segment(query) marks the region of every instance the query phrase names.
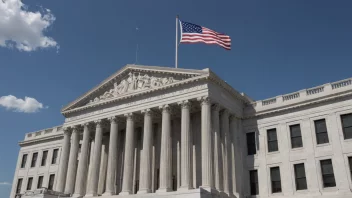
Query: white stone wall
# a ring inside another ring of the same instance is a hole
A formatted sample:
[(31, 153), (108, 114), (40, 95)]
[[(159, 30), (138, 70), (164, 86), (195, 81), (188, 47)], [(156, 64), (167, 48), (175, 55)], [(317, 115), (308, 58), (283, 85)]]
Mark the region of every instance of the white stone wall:
[[(243, 163), (244, 169), (242, 182), (244, 183), (244, 196), (250, 196), (249, 181), (249, 170), (258, 169), (259, 189), (259, 193), (260, 197), (281, 197), (322, 196), (333, 197), (337, 196), (344, 197), (352, 197), (351, 190), (352, 189), (351, 176), (348, 164), (348, 157), (352, 155), (352, 140), (344, 140), (340, 115), (350, 113), (352, 113), (352, 98), (348, 97), (327, 102), (315, 104), (308, 106), (262, 116), (258, 119), (255, 118), (244, 120), (243, 125), (242, 137), (244, 144), (242, 147), (242, 156), (245, 156)], [(330, 188), (323, 188), (321, 175), (320, 160), (324, 159), (331, 159), (333, 164), (334, 173), (336, 182), (336, 187)], [(303, 191), (296, 191), (295, 185), (293, 165), (298, 163), (304, 163), (305, 167), (308, 189)], [(317, 145), (316, 140), (314, 121), (322, 118), (326, 119), (329, 143)], [(295, 124), (300, 124), (303, 143), (303, 148), (291, 149), (290, 134), (289, 126)], [(271, 193), (270, 172), (270, 167), (280, 166), (282, 193)], [(279, 152), (268, 152), (267, 137), (267, 129), (276, 128), (279, 148)], [(256, 132), (257, 155), (251, 156), (247, 156), (246, 139), (246, 132)]]
[[(47, 141), (26, 146), (21, 147), (19, 152), (17, 164), (13, 183), (10, 197), (14, 197), (15, 195), (17, 184), (18, 179), (22, 178), (23, 180), (22, 182), (21, 193), (25, 193), (27, 186), (28, 178), (33, 177), (32, 190), (36, 190), (39, 176), (44, 176), (42, 187), (48, 187), (49, 177), (51, 174), (55, 174), (54, 188), (55, 188), (57, 176), (58, 167), (60, 160), (61, 146), (62, 142), (61, 138), (53, 141)], [(59, 149), (58, 156), (56, 164), (51, 164), (54, 149)], [(41, 166), (41, 162), (43, 153), (43, 151), (48, 151), (47, 161), (46, 162), (46, 166)], [(38, 152), (38, 156), (37, 161), (35, 167), (31, 168), (32, 154)], [(20, 168), (22, 160), (22, 157), (25, 153), (28, 155), (26, 164), (24, 168)]]

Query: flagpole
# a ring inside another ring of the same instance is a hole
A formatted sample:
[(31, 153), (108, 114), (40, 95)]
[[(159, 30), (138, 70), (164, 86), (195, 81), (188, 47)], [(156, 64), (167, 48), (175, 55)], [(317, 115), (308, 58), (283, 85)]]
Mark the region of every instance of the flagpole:
[(175, 45), (175, 49), (176, 47), (175, 52), (175, 68), (178, 68), (178, 25), (179, 21), (178, 18), (178, 14), (176, 17), (176, 37), (175, 42), (176, 40)]

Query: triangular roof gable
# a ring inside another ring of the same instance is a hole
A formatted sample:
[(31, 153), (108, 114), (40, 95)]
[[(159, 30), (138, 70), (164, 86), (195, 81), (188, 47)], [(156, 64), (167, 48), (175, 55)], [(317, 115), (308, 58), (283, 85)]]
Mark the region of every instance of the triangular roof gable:
[[(133, 65), (127, 65), (122, 68), (93, 88), (60, 110), (63, 112), (82, 106), (84, 106), (89, 103), (100, 102), (94, 100), (100, 100), (100, 98), (111, 97), (119, 97), (115, 95), (118, 94), (124, 95), (128, 88), (125, 90), (126, 87), (122, 85), (130, 77), (138, 77), (143, 78), (146, 73), (147, 79), (154, 78), (151, 74), (155, 74), (157, 77), (154, 84), (160, 82), (160, 86), (159, 87), (165, 84), (169, 84), (176, 83), (180, 81), (198, 76), (205, 76), (209, 75), (209, 69), (200, 70), (186, 69), (166, 67), (151, 66)], [(131, 91), (127, 94), (133, 94), (135, 91)], [(139, 73), (139, 77), (138, 76), (134, 73)], [(164, 79), (161, 75), (165, 75)], [(150, 89), (154, 89), (151, 86)], [(140, 74), (142, 72), (142, 77)]]

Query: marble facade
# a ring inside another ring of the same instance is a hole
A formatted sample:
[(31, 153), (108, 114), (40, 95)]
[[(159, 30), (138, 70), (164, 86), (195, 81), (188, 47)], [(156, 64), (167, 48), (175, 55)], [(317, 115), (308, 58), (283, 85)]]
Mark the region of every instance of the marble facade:
[[(51, 188), (52, 192), (70, 197), (191, 197), (244, 197), (339, 197), (344, 198), (351, 197), (352, 184), (348, 160), (352, 155), (352, 142), (342, 137), (341, 122), (339, 116), (352, 113), (352, 81), (349, 79), (261, 101), (254, 101), (244, 94), (238, 92), (208, 69), (196, 70), (149, 66), (127, 65), (97, 86), (62, 109), (65, 120), (62, 126), (27, 134), (24, 141), (19, 142), (21, 147), (14, 179), (11, 198), (18, 194), (29, 197), (31, 193), (24, 193), (36, 189), (39, 176), (43, 176), (43, 187), (49, 187), (49, 175), (55, 175)], [(329, 188), (323, 188), (319, 161), (324, 159), (332, 159), (336, 186)], [(315, 142), (314, 120), (321, 118), (327, 119), (327, 129), (330, 140), (329, 144), (319, 145)], [(305, 163), (305, 168), (308, 188), (304, 190), (296, 190), (293, 166), (298, 163)], [(303, 141), (302, 148), (292, 150), (289, 146), (289, 127), (293, 124), (300, 124)], [(279, 167), (281, 175), (280, 185), (281, 193), (272, 192), (270, 167)], [(268, 152), (268, 143), (267, 130), (276, 128), (278, 152)], [(246, 134), (255, 132), (256, 153), (252, 155), (247, 154)], [(43, 151), (49, 151), (48, 160), (51, 160), (54, 149), (58, 149), (58, 161), (40, 166)], [(249, 172), (255, 169), (258, 174), (257, 178), (258, 192), (253, 195)], [(32, 160), (33, 153), (38, 153), (38, 163), (33, 168), (29, 164)], [(23, 168), (23, 154), (28, 154), (27, 163)], [(28, 189), (28, 178), (34, 178), (32, 186)], [(20, 188), (18, 180), (22, 179)]]

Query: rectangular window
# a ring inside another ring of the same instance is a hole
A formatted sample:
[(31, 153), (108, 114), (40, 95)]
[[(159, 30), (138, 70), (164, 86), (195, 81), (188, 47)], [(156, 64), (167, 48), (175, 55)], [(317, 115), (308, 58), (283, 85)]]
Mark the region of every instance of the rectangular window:
[(348, 158), (350, 171), (351, 177), (352, 180), (352, 157), (350, 157)]
[(18, 179), (18, 180), (16, 188), (16, 194), (19, 194), (21, 191), (22, 183), (23, 179), (22, 178)]
[(271, 181), (272, 193), (277, 193), (282, 192), (281, 187), (281, 182), (280, 171), (279, 167), (272, 167), (270, 170)]
[(329, 143), (329, 140), (327, 130), (326, 123), (325, 119), (320, 119), (322, 120), (318, 120), (314, 121), (315, 126), (315, 130), (316, 134), (317, 144), (320, 144)]
[(255, 132), (251, 132), (246, 134), (247, 142), (247, 147), (248, 155), (255, 155), (256, 153), (256, 145), (255, 136)]
[(295, 180), (296, 186), (296, 190), (306, 190), (307, 188), (306, 176), (305, 171), (304, 163), (300, 163), (302, 164), (295, 164), (294, 166)]
[(29, 177), (31, 178), (28, 178), (26, 191), (27, 190), (31, 190), (32, 189), (33, 177)]
[(299, 124), (295, 125), (291, 125), (290, 128), (291, 144), (291, 148), (298, 148), (303, 146), (302, 139), (301, 131), (300, 126)]
[(352, 139), (352, 114), (344, 114), (346, 115), (341, 115), (342, 127), (343, 129), (344, 139)]
[(258, 177), (258, 175), (257, 170), (252, 170), (248, 173), (250, 173), (250, 187), (251, 195), (258, 195), (259, 193)]
[(51, 174), (49, 178), (48, 188), (49, 190), (53, 190), (55, 175), (53, 174)]
[(31, 167), (35, 167), (36, 165), (38, 155), (37, 151), (35, 154), (34, 152), (32, 156)]
[(267, 130), (268, 142), (268, 152), (271, 152), (278, 151), (278, 147), (277, 134), (276, 129), (269, 129), (271, 130)]
[(332, 163), (331, 159), (326, 159), (328, 160), (321, 160), (320, 162), (321, 166), (322, 178), (323, 182), (323, 186), (324, 188), (329, 187), (335, 187), (336, 185), (334, 174)]
[(27, 154), (23, 154), (21, 164), (21, 168), (25, 168), (27, 160), (28, 155)]
[(45, 166), (46, 164), (47, 159), (48, 151), (43, 151), (42, 160), (41, 162), (41, 166)]
[(54, 149), (53, 151), (52, 162), (51, 163), (53, 164), (57, 164), (58, 152), (59, 149)]
[(45, 176), (39, 176), (38, 179), (37, 185), (37, 189), (42, 188), (43, 181), (43, 177)]

